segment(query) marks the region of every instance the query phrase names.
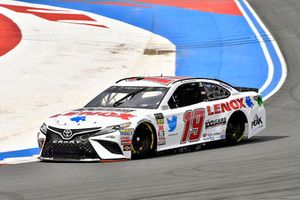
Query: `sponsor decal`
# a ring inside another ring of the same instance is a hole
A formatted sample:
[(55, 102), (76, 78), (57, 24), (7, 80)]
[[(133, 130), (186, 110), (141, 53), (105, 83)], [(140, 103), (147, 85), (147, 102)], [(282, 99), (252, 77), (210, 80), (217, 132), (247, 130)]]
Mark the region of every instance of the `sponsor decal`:
[(69, 119), (72, 121), (76, 121), (74, 122), (79, 123), (81, 121), (86, 121), (86, 116), (77, 116)]
[(205, 133), (202, 135), (202, 139), (205, 141), (209, 140), (208, 135), (209, 134)]
[(175, 116), (173, 116), (172, 119), (167, 119), (168, 127), (169, 125), (169, 130), (167, 131), (172, 132), (176, 129), (177, 125), (177, 117)]
[(261, 96), (255, 96), (254, 99), (256, 102), (257, 100), (258, 106), (262, 106), (263, 105), (263, 101)]
[(210, 140), (214, 140), (214, 135), (211, 133), (206, 133), (202, 135), (203, 140), (206, 141)]
[(73, 135), (73, 134), (72, 130), (68, 129), (65, 129), (62, 133), (63, 136), (65, 136), (63, 137), (67, 139), (72, 137)]
[(235, 99), (228, 102), (221, 103), (215, 104), (212, 106), (207, 106), (207, 111), (209, 116), (212, 115), (218, 114), (226, 112), (243, 108), (246, 108), (246, 105), (244, 103), (244, 99), (242, 98), (238, 99)]
[(123, 145), (123, 151), (131, 151), (131, 145)]
[(165, 145), (166, 143), (165, 132), (163, 131), (162, 130), (158, 136), (158, 145)]
[(136, 116), (128, 113), (118, 113), (114, 112), (96, 111), (72, 111), (70, 112), (66, 112), (68, 113), (56, 115), (51, 117), (52, 118), (60, 116), (72, 116), (76, 115), (85, 116), (96, 116), (109, 117), (120, 118), (124, 120), (128, 120), (133, 117), (137, 117)]
[(248, 97), (250, 96), (246, 97), (246, 101), (245, 101), (248, 107), (253, 108), (254, 106), (254, 105), (250, 97)]
[(81, 142), (81, 140), (67, 140), (69, 141), (65, 140), (53, 140), (52, 143), (55, 144), (80, 144)]
[(164, 130), (164, 126), (163, 125), (159, 125), (158, 128), (158, 132), (163, 132)]
[(226, 132), (224, 131), (220, 132), (213, 133), (214, 137), (215, 140), (224, 139), (225, 139), (226, 135)]
[(134, 132), (134, 129), (130, 128), (128, 129), (124, 129), (120, 130), (120, 135), (121, 145), (131, 145), (132, 141), (132, 137)]
[(205, 122), (205, 127), (206, 129), (209, 128), (215, 127), (221, 125), (225, 125), (226, 123), (226, 117), (221, 118), (212, 120), (209, 120)]
[(214, 135), (210, 133), (208, 135), (207, 133), (209, 140), (214, 140)]
[(122, 129), (120, 130), (121, 136), (130, 135), (132, 135), (134, 131), (134, 129), (132, 128), (125, 128), (127, 129)]
[(162, 113), (156, 113), (158, 114), (154, 114), (156, 121), (157, 125), (161, 125), (164, 124), (164, 117)]
[(258, 114), (256, 114), (252, 122), (251, 123), (251, 129), (255, 129), (260, 128), (263, 126), (262, 117), (258, 116)]
[(132, 141), (132, 139), (130, 138), (121, 138), (121, 145), (131, 145)]
[(224, 132), (218, 132), (216, 133), (206, 133), (202, 135), (203, 140), (206, 141), (213, 141), (221, 139), (225, 139), (226, 137), (226, 133)]
[(158, 145), (162, 145), (166, 144), (166, 140), (165, 135), (164, 126), (163, 125), (159, 125), (158, 128)]

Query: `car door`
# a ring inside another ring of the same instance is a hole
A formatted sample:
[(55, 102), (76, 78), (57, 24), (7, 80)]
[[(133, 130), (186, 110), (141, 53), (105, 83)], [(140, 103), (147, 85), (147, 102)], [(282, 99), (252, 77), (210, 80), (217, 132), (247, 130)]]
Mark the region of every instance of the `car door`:
[(174, 92), (168, 101), (169, 109), (164, 111), (165, 123), (166, 124), (165, 129), (166, 144), (165, 147), (160, 147), (161, 150), (169, 148), (174, 148), (186, 145), (200, 141), (201, 135), (204, 129), (205, 117), (206, 113), (204, 108), (207, 102), (207, 98), (206, 93), (203, 87), (200, 82), (193, 82), (180, 85)]
[(202, 84), (205, 90), (208, 97), (208, 102), (209, 102), (206, 107), (206, 112), (207, 112), (206, 116), (205, 125), (205, 132), (202, 136), (202, 140), (205, 142), (218, 140), (225, 139), (226, 135), (226, 127), (228, 119), (227, 118), (227, 111), (222, 108), (221, 105), (222, 103), (226, 102), (226, 101), (230, 95), (230, 93), (228, 90), (221, 86), (213, 83), (207, 82), (202, 82)]

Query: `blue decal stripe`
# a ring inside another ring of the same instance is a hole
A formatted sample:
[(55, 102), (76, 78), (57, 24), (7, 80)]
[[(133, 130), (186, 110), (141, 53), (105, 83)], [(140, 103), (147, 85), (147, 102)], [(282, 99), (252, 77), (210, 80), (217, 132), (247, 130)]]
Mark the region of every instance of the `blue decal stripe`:
[(8, 158), (26, 157), (29, 157), (34, 155), (38, 155), (40, 151), (39, 148), (32, 148), (28, 149), (14, 151), (4, 152), (0, 152), (0, 161), (5, 159)]

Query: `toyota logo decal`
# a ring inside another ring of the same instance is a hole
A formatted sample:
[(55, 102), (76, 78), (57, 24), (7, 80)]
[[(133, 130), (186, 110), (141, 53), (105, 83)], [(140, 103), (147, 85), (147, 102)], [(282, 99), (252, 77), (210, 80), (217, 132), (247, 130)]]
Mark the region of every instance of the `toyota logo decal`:
[(73, 135), (72, 131), (69, 129), (67, 129), (63, 131), (63, 136), (66, 138), (71, 138)]

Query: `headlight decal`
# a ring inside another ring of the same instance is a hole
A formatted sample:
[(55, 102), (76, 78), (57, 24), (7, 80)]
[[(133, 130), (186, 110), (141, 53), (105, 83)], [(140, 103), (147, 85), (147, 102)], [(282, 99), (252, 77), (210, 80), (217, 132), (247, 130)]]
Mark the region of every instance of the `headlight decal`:
[(43, 124), (40, 128), (40, 132), (46, 135), (47, 131), (47, 126), (44, 122)]
[(109, 126), (105, 128), (92, 136), (96, 136), (101, 135), (112, 133), (118, 131), (122, 132), (122, 131), (127, 129), (127, 126), (128, 128), (131, 124), (131, 122), (126, 123), (117, 125)]

